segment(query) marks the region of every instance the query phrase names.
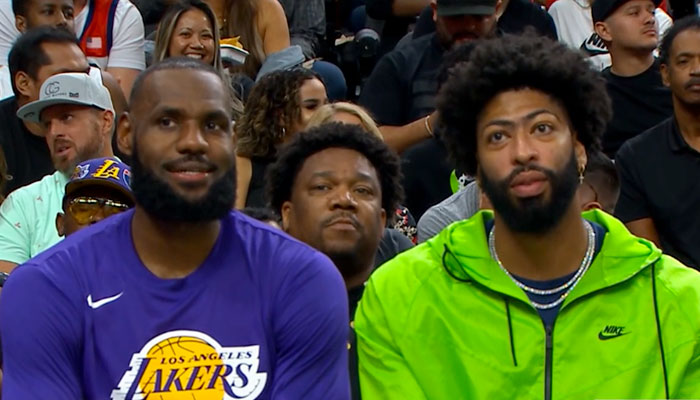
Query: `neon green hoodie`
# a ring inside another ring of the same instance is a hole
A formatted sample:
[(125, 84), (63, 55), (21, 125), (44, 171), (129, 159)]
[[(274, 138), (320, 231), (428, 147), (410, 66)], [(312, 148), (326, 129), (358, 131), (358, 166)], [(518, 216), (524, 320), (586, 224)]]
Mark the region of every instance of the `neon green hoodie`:
[(607, 232), (600, 250), (589, 269), (564, 302), (550, 332), (546, 332), (540, 317), (524, 293), (502, 272), (489, 255), (484, 224), (493, 215), (484, 211), (468, 220), (452, 224), (431, 240), (398, 256), (377, 270), (370, 279), (355, 317), (358, 346), (360, 383), (363, 400), (386, 399), (416, 400), (467, 399), (700, 399), (700, 274), (665, 255), (648, 241), (632, 236), (619, 221), (599, 210), (583, 214), (586, 218), (605, 227)]

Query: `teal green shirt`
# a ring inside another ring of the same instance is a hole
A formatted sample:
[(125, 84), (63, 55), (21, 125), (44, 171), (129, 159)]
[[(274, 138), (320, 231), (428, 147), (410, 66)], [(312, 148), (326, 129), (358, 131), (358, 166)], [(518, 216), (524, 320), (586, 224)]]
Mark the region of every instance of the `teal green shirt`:
[(0, 260), (21, 264), (63, 239), (57, 233), (55, 221), (57, 213), (62, 211), (62, 201), (68, 177), (58, 171), (31, 184), (18, 189), (11, 193), (0, 207)]

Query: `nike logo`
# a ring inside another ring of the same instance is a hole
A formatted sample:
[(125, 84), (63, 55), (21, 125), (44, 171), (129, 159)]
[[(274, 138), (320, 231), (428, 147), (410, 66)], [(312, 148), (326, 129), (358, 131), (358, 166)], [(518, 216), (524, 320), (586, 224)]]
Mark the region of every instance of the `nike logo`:
[(619, 337), (627, 334), (631, 332), (624, 332), (625, 326), (607, 326), (599, 332), (598, 337), (601, 340), (607, 340)]
[(88, 305), (93, 309), (97, 309), (120, 298), (123, 294), (123, 292), (122, 292), (118, 294), (117, 295), (101, 299), (93, 302), (92, 297), (91, 295), (88, 295), (87, 300)]

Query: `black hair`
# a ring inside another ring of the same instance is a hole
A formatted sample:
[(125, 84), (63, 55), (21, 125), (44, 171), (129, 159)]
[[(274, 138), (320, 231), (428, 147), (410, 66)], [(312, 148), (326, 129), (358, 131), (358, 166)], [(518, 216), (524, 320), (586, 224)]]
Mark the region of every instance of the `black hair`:
[(382, 196), (381, 203), (388, 215), (393, 213), (403, 198), (403, 190), (401, 183), (400, 161), (397, 155), (379, 138), (357, 125), (334, 122), (321, 125), (310, 129), (297, 135), (286, 145), (280, 150), (277, 161), (268, 169), (266, 176), (268, 200), (271, 208), (276, 212), (280, 212), (284, 202), (290, 200), (293, 186), (297, 175), (305, 162), (310, 156), (329, 148), (341, 148), (354, 150), (363, 155), (372, 165), (376, 171), (380, 182)]
[(241, 208), (241, 212), (250, 217), (263, 222), (272, 222), (281, 223), (281, 218), (276, 212), (269, 208), (265, 207), (246, 207), (242, 209)]
[(28, 6), (31, 2), (33, 0), (12, 0), (12, 8), (14, 15), (25, 16), (26, 16)]
[(43, 26), (28, 30), (27, 32), (21, 35), (13, 45), (8, 57), (8, 62), (12, 88), (15, 96), (20, 95), (15, 84), (15, 77), (17, 73), (21, 71), (26, 73), (33, 79), (37, 79), (37, 74), (40, 68), (53, 62), (43, 50), (42, 45), (45, 43), (68, 43), (78, 45), (78, 41), (74, 33), (70, 32), (65, 29), (47, 26)]
[(192, 59), (185, 57), (170, 57), (152, 65), (144, 71), (138, 75), (133, 85), (129, 99), (129, 108), (131, 109), (138, 99), (144, 97), (145, 82), (149, 76), (158, 71), (173, 70), (196, 70), (210, 73), (216, 76), (221, 82), (226, 92), (228, 92), (228, 88), (221, 78), (218, 71), (212, 66), (197, 60)]
[(476, 139), (476, 128), (479, 115), (490, 100), (505, 91), (529, 88), (544, 92), (560, 102), (567, 112), (577, 139), (589, 150), (599, 150), (602, 133), (611, 116), (611, 105), (603, 78), (591, 68), (580, 52), (568, 49), (565, 45), (544, 37), (525, 34), (521, 35), (505, 35), (500, 38), (481, 40), (470, 54), (468, 62), (460, 63), (450, 70), (449, 76), (437, 98), (437, 107), (440, 117), (441, 136), (458, 170), (474, 175), (477, 170)]
[(604, 198), (600, 203), (606, 208), (613, 209), (619, 195), (620, 189), (620, 180), (618, 172), (613, 161), (601, 151), (591, 151), (587, 153), (587, 162), (584, 174), (586, 183), (587, 181), (599, 195)]
[(664, 34), (659, 47), (659, 59), (661, 64), (668, 64), (670, 60), (669, 60), (671, 48), (676, 37), (684, 31), (693, 29), (694, 30), (700, 30), (700, 16), (690, 15), (674, 22), (671, 28)]

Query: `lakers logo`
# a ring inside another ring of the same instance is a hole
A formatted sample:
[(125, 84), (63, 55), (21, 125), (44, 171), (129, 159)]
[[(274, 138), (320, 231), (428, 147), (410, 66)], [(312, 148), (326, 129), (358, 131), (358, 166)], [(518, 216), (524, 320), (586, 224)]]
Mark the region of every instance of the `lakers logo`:
[(258, 372), (259, 362), (259, 346), (223, 347), (216, 341), (207, 335), (196, 331), (173, 331), (159, 335), (147, 343), (139, 353), (133, 355), (129, 367), (122, 377), (117, 388), (111, 394), (111, 400), (131, 400), (157, 398), (161, 400), (193, 399), (202, 400), (256, 399), (264, 388), (267, 376), (265, 372)]

